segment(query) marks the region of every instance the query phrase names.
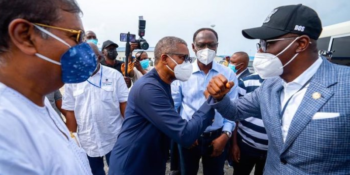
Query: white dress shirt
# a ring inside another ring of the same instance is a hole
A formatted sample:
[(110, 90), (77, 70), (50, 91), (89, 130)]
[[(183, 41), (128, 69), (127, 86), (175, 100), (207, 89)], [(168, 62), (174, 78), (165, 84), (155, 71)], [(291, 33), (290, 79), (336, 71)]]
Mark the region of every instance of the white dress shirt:
[(285, 109), (282, 119), (282, 133), (284, 143), (287, 137), (290, 125), (295, 114), (306, 92), (309, 85), (306, 85), (302, 90), (301, 88), (305, 85), (303, 84), (308, 83), (308, 82), (316, 72), (322, 63), (322, 58), (318, 58), (311, 66), (294, 80), (291, 82), (287, 83), (283, 80), (282, 83), (284, 88), (281, 94), (280, 101), (281, 99), (281, 110), (283, 110), (283, 108), (286, 104), (289, 98), (291, 98)]
[(65, 93), (63, 97), (63, 103), (62, 108), (67, 110), (74, 111), (78, 127), (78, 131), (77, 131), (80, 142), (82, 146), (90, 157), (100, 157), (105, 155), (111, 151), (116, 141), (122, 125), (123, 119), (120, 110), (120, 103), (127, 101), (128, 93), (129, 92), (121, 73), (111, 68), (101, 65), (100, 70), (86, 81), (78, 84), (65, 84)]
[(71, 139), (67, 128), (57, 113), (52, 107), (48, 99), (45, 99), (44, 107), (38, 106), (16, 91), (0, 83), (0, 168), (0, 174), (9, 175), (9, 174), (18, 175), (73, 175), (90, 175), (91, 171), (85, 151), (76, 144), (75, 140)]

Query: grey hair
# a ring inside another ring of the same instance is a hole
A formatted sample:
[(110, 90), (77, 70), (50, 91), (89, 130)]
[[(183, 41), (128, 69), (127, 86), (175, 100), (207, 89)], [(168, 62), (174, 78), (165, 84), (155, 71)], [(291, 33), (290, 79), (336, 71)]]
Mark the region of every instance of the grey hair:
[(175, 52), (177, 51), (177, 45), (179, 44), (183, 44), (187, 46), (187, 43), (182, 39), (177, 37), (171, 36), (167, 36), (158, 41), (157, 45), (156, 45), (154, 53), (155, 53), (155, 64), (158, 64), (158, 62), (160, 59), (162, 54), (165, 54)]
[[(0, 54), (8, 52), (10, 39), (8, 32), (8, 27), (11, 22), (16, 19), (24, 19), (32, 23), (41, 23), (51, 25), (55, 23), (60, 20), (59, 12), (60, 10), (65, 11), (70, 13), (81, 14), (82, 12), (80, 8), (75, 0), (36, 0), (35, 2), (27, 0), (0, 0)], [(43, 38), (48, 37), (42, 34)]]

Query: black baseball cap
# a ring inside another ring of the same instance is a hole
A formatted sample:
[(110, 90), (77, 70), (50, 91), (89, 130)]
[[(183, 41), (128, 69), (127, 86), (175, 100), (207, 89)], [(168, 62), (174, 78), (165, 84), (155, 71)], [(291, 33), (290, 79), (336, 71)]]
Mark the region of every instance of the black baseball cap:
[(103, 50), (103, 49), (107, 47), (112, 45), (116, 46), (117, 49), (119, 47), (118, 44), (115, 43), (109, 40), (106, 41), (104, 41), (102, 47), (102, 52)]
[(322, 26), (321, 21), (317, 13), (312, 9), (308, 7), (301, 4), (296, 5), (291, 5), (278, 7), (273, 10), (268, 16), (261, 27), (254, 28), (242, 30), (242, 33), (245, 38), (252, 39), (260, 39), (264, 40), (277, 38), (281, 36), (289, 33), (293, 33), (301, 35), (307, 35), (312, 39), (317, 40), (320, 35), (322, 31)]

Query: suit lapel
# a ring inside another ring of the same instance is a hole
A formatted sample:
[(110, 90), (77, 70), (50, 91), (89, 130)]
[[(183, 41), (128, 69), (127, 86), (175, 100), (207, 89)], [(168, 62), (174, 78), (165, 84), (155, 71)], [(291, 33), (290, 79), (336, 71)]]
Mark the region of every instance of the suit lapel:
[(270, 132), (272, 137), (274, 137), (274, 141), (277, 147), (281, 150), (283, 145), (282, 133), (281, 128), (281, 122), (279, 116), (281, 110), (280, 97), (281, 92), (283, 88), (282, 83), (280, 78), (278, 78), (274, 84), (271, 89), (271, 96), (270, 101), (266, 102), (272, 106), (268, 108), (268, 112), (269, 112), (267, 116), (265, 116), (269, 118), (263, 120), (269, 121), (269, 123), (265, 123), (265, 127), (271, 127), (268, 132)]
[[(323, 60), (323, 62), (311, 81), (309, 86), (304, 96), (302, 101), (297, 110), (292, 120), (285, 143), (283, 147), (282, 154), (286, 151), (300, 134), (305, 128), (312, 119), (313, 115), (332, 97), (334, 93), (329, 87), (335, 84), (337, 79), (337, 75), (333, 65), (326, 60)], [(313, 94), (317, 93), (322, 96), (319, 98), (313, 98)]]

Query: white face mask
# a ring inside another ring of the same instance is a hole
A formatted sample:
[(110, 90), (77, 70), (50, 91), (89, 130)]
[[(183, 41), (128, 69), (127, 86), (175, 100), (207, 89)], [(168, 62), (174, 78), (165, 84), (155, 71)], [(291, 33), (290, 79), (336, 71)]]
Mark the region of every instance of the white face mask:
[(189, 62), (185, 62), (185, 60), (182, 64), (178, 64), (174, 59), (169, 56), (168, 56), (176, 65), (173, 71), (168, 65), (166, 65), (168, 69), (174, 72), (176, 79), (177, 79), (181, 81), (186, 81), (191, 77), (193, 69), (192, 64)]
[(256, 53), (254, 59), (253, 64), (254, 70), (258, 73), (261, 78), (265, 79), (272, 78), (278, 76), (280, 76), (283, 72), (283, 68), (293, 61), (298, 55), (298, 53), (297, 53), (284, 65), (282, 65), (282, 63), (278, 57), (280, 55), (286, 51), (299, 37), (298, 37), (292, 41), (286, 48), (276, 55), (274, 55), (270, 53)]
[(207, 65), (211, 63), (214, 59), (216, 55), (216, 52), (213, 50), (206, 48), (207, 49), (198, 50), (196, 55), (199, 61), (204, 64)]

